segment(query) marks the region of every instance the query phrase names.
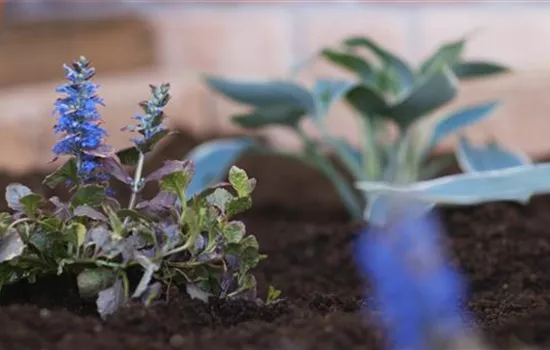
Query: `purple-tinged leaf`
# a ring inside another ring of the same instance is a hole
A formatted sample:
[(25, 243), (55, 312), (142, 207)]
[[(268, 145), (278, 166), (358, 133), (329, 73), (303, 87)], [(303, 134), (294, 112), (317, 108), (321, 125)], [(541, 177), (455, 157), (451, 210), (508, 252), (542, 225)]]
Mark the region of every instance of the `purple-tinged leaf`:
[(13, 259), (19, 256), (23, 253), (25, 246), (18, 232), (14, 228), (6, 234), (0, 238), (0, 263), (2, 263)]
[(113, 147), (109, 145), (105, 144), (104, 144), (93, 150), (83, 150), (83, 153), (96, 157), (103, 158), (112, 158), (117, 157)]
[(199, 234), (195, 242), (194, 248), (196, 252), (201, 252), (206, 247), (207, 243), (207, 241), (203, 234)]
[(132, 182), (132, 178), (128, 172), (124, 169), (120, 163), (113, 158), (107, 158), (103, 160), (103, 164), (106, 169), (106, 172), (118, 180), (126, 184), (130, 184)]
[(127, 295), (126, 295), (123, 281), (119, 277), (112, 286), (99, 292), (96, 302), (98, 312), (102, 318), (102, 319), (106, 319), (107, 316), (115, 312), (125, 303), (127, 299)]
[(147, 287), (140, 297), (142, 302), (145, 306), (149, 306), (152, 302), (160, 296), (162, 292), (162, 284), (159, 282), (155, 282)]
[(231, 271), (227, 271), (222, 274), (220, 285), (221, 289), (220, 297), (222, 298), (226, 297), (229, 291), (233, 288), (235, 284), (235, 280), (234, 279), (233, 274)]
[(68, 220), (71, 216), (71, 212), (68, 205), (60, 201), (59, 197), (54, 196), (49, 199), (49, 200), (55, 207), (54, 215), (62, 221), (64, 221)]
[(146, 177), (145, 182), (155, 181), (159, 181), (165, 177), (174, 173), (179, 172), (185, 172), (187, 177), (191, 179), (195, 171), (195, 167), (192, 161), (188, 161), (167, 160), (163, 166)]
[(225, 257), (225, 261), (228, 266), (231, 270), (239, 270), (241, 265), (238, 257), (232, 254), (226, 254)]
[(154, 198), (148, 201), (143, 201), (137, 204), (136, 207), (137, 210), (151, 210), (154, 212), (161, 212), (167, 209), (172, 208), (175, 206), (177, 199), (177, 195), (173, 193), (164, 191), (160, 191)]
[(111, 241), (111, 237), (110, 232), (106, 227), (102, 225), (103, 226), (97, 226), (92, 228), (88, 230), (85, 237), (84, 244), (93, 244), (96, 249), (96, 253), (101, 249), (102, 249)]
[(154, 263), (142, 254), (135, 254), (135, 260), (142, 266), (145, 271), (141, 279), (132, 296), (132, 298), (137, 298), (141, 296), (146, 291), (153, 276), (154, 272), (156, 272), (160, 267), (159, 265)]
[(74, 216), (81, 217), (87, 217), (91, 219), (99, 221), (105, 222), (109, 221), (107, 217), (97, 210), (87, 205), (82, 205), (77, 207), (76, 207), (73, 212)]
[(21, 184), (17, 183), (13, 183), (6, 186), (5, 197), (8, 207), (16, 211), (22, 211), (24, 208), (23, 204), (19, 201), (24, 197), (30, 195), (33, 193), (30, 188)]

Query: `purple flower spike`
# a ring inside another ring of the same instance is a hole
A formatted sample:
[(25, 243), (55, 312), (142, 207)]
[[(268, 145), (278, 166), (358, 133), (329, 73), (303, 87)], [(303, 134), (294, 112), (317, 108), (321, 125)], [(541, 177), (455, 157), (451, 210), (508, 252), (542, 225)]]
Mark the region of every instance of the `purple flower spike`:
[(465, 291), (463, 280), (460, 275), (445, 258), (440, 242), (443, 230), (435, 214), (415, 215), (406, 212), (394, 220), (391, 226), (380, 228), (367, 228), (362, 231), (358, 241), (356, 257), (359, 268), (364, 278), (370, 280), (373, 290), (373, 296), (376, 302), (386, 329), (391, 348), (395, 350), (422, 350), (433, 349), (434, 342), (451, 341), (465, 334), (465, 316), (462, 312), (459, 302)]

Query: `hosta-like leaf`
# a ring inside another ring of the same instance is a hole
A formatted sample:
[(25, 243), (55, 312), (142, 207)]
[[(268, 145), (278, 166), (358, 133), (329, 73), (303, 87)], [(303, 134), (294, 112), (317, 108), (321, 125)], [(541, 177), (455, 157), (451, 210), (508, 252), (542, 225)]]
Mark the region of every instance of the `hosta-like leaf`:
[(398, 101), (387, 109), (382, 115), (392, 120), (398, 124), (401, 130), (405, 130), (419, 119), (423, 117), (454, 99), (458, 91), (457, 80), (453, 73), (446, 67), (443, 68), (428, 76), (410, 89), (409, 92)]
[(16, 230), (12, 229), (6, 234), (0, 238), (0, 263), (2, 263), (13, 259), (19, 256), (23, 253), (25, 246), (19, 234)]
[(456, 150), (456, 156), (461, 169), (465, 172), (478, 172), (503, 169), (524, 165), (531, 164), (531, 160), (526, 155), (512, 152), (500, 146), (495, 142), (494, 142), (478, 147), (473, 146), (466, 137), (460, 137)]
[(450, 42), (440, 46), (436, 52), (422, 63), (420, 70), (422, 74), (428, 74), (436, 70), (440, 69), (444, 65), (452, 67), (459, 63), (464, 49), (465, 43), (465, 39), (461, 39), (456, 41)]
[(316, 106), (315, 113), (310, 114), (311, 117), (318, 119), (323, 119), (327, 114), (331, 106), (343, 98), (355, 85), (355, 83), (338, 79), (321, 79), (316, 81), (312, 93), (314, 97)]
[(415, 74), (405, 61), (404, 61), (379, 45), (374, 40), (364, 37), (355, 37), (345, 40), (344, 45), (351, 47), (364, 47), (370, 50), (380, 58), (384, 63), (385, 67), (393, 71), (397, 78), (399, 86), (399, 92), (405, 91), (412, 87), (415, 81)]
[(360, 84), (349, 90), (346, 96), (347, 102), (364, 116), (368, 116), (371, 117), (381, 115), (388, 109), (388, 105), (380, 93), (370, 86)]
[(462, 62), (452, 67), (455, 74), (459, 79), (469, 79), (482, 78), (495, 75), (502, 74), (510, 72), (509, 68), (499, 64), (495, 63), (479, 61), (469, 61), (465, 62)]
[(31, 189), (21, 184), (17, 183), (13, 183), (6, 186), (5, 197), (8, 207), (16, 211), (20, 211), (24, 210), (24, 206), (21, 202), (22, 198), (32, 194)]
[(231, 120), (240, 127), (250, 129), (256, 129), (268, 126), (279, 125), (293, 128), (297, 127), (301, 119), (307, 112), (304, 108), (290, 105), (275, 105), (259, 108), (249, 113), (232, 116)]
[(308, 111), (314, 111), (314, 102), (310, 92), (298, 85), (290, 82), (275, 81), (259, 82), (240, 82), (214, 77), (206, 77), (205, 81), (209, 87), (231, 99), (243, 103), (256, 107), (285, 106), (290, 106), (301, 107)]
[(321, 51), (321, 55), (332, 63), (337, 65), (360, 76), (363, 80), (371, 80), (372, 78), (373, 70), (370, 64), (361, 57), (357, 55), (351, 53), (341, 52), (335, 50), (329, 49), (325, 49)]
[(238, 158), (248, 149), (254, 144), (250, 138), (235, 138), (233, 139), (217, 140), (204, 143), (196, 147), (187, 155), (187, 159), (191, 160), (195, 164), (196, 172), (191, 182), (187, 188), (186, 195), (188, 199), (199, 193), (214, 183), (220, 181), (225, 177), (230, 166), (235, 163)]
[(498, 107), (500, 103), (497, 101), (491, 101), (491, 102), (465, 107), (458, 110), (438, 121), (433, 130), (429, 149), (433, 148), (440, 142), (450, 135), (466, 127), (476, 123), (491, 115)]
[(394, 185), (389, 183), (364, 181), (356, 184), (359, 189), (370, 195), (403, 195), (420, 200), (430, 205), (442, 204), (457, 205), (473, 205), (497, 201), (513, 201), (525, 204), (533, 195), (538, 194), (550, 193), (550, 163), (542, 163), (540, 164), (532, 164), (497, 170), (463, 173), (405, 185)]

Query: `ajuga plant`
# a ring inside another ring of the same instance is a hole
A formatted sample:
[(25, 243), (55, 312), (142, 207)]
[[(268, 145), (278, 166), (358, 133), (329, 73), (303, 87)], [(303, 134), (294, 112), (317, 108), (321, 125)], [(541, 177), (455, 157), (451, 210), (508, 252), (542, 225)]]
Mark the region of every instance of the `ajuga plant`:
[[(464, 60), (463, 55), (466, 39), (462, 39), (442, 45), (417, 68), (413, 68), (403, 59), (366, 37), (354, 37), (343, 41), (339, 48), (324, 48), (317, 56), (352, 73), (351, 79), (319, 79), (309, 88), (291, 80), (277, 80), (261, 82), (241, 82), (214, 77), (206, 77), (207, 84), (214, 90), (233, 100), (253, 107), (252, 112), (232, 117), (233, 122), (244, 128), (255, 129), (277, 125), (286, 127), (297, 135), (302, 140), (303, 150), (296, 156), (315, 167), (329, 178), (352, 216), (357, 219), (362, 217), (367, 203), (371, 208), (375, 200), (355, 191), (353, 184), (349, 183), (328, 158), (328, 153), (336, 154), (348, 173), (357, 181), (380, 181), (393, 184), (405, 184), (433, 177), (449, 164), (449, 159), (444, 157), (430, 159), (431, 150), (448, 136), (489, 116), (498, 105), (498, 101), (489, 101), (459, 109), (447, 115), (438, 115), (434, 112), (454, 99), (457, 94), (459, 81), (490, 76), (507, 72), (507, 68), (494, 63)], [(356, 113), (361, 143), (360, 147), (355, 147), (346, 140), (333, 135), (326, 124), (328, 112), (333, 104), (341, 100), (349, 104)], [(309, 118), (320, 132), (321, 140), (315, 140), (304, 131), (303, 124), (304, 118)], [(391, 127), (397, 128), (397, 137), (392, 136)]]
[[(56, 156), (67, 158), (65, 163), (43, 180), (51, 189), (59, 185), (68, 185), (70, 196), (66, 202), (57, 197), (45, 198), (20, 183), (10, 184), (6, 189), (6, 199), (11, 212), (0, 213), (0, 287), (24, 280), (32, 282), (47, 274), (64, 274), (75, 276), (81, 297), (87, 299), (95, 299), (99, 313), (104, 317), (114, 312), (129, 299), (140, 299), (147, 305), (162, 294), (168, 284), (184, 286), (190, 295), (206, 300), (209, 296), (256, 299), (256, 283), (251, 271), (265, 256), (260, 254), (257, 239), (246, 232), (244, 224), (232, 218), (249, 208), (256, 181), (248, 177), (245, 171), (232, 165), (228, 172), (228, 182), (211, 183), (213, 179), (223, 178), (233, 160), (249, 145), (241, 139), (216, 141), (198, 146), (185, 161), (169, 160), (160, 168), (144, 176), (143, 167), (145, 157), (168, 132), (164, 125), (164, 108), (170, 99), (169, 85), (151, 86), (151, 99), (140, 103), (143, 113), (135, 117), (137, 124), (125, 129), (137, 133), (130, 148), (116, 151), (108, 145), (98, 107), (104, 103), (97, 95), (98, 86), (90, 81), (95, 72), (88, 60), (82, 57), (70, 66), (65, 66), (67, 82), (56, 90), (64, 95), (55, 102), (55, 112), (59, 116), (54, 131), (61, 135), (53, 150)], [(129, 203), (120, 203), (107, 191), (112, 181), (119, 181), (131, 187), (132, 195)], [(152, 198), (145, 199), (139, 194), (147, 183), (158, 183), (159, 192)], [(135, 165), (133, 176), (128, 171), (130, 165)], [(278, 291), (271, 289), (270, 302)]]
[(384, 327), (389, 350), (432, 350), (487, 349), (476, 333), (472, 316), (466, 313), (464, 304), (466, 297), (465, 281), (459, 272), (449, 261), (441, 241), (444, 239), (444, 231), (435, 212), (418, 215), (413, 201), (404, 197), (395, 197), (387, 207), (392, 218), (392, 224), (384, 227), (371, 226), (362, 230), (356, 245), (355, 255), (358, 269), (361, 274), (369, 283), (372, 304), (368, 306), (367, 314), (379, 316), (378, 323)]

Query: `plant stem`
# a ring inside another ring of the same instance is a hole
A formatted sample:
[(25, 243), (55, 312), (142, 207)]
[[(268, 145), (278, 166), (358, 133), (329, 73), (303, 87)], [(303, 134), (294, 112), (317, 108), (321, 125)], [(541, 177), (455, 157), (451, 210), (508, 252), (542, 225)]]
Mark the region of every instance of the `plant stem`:
[(144, 155), (140, 150), (139, 155), (138, 162), (136, 168), (134, 178), (132, 185), (132, 191), (131, 198), (129, 204), (128, 209), (132, 210), (135, 207), (137, 195), (141, 189), (141, 185), (143, 168), (145, 156)]

